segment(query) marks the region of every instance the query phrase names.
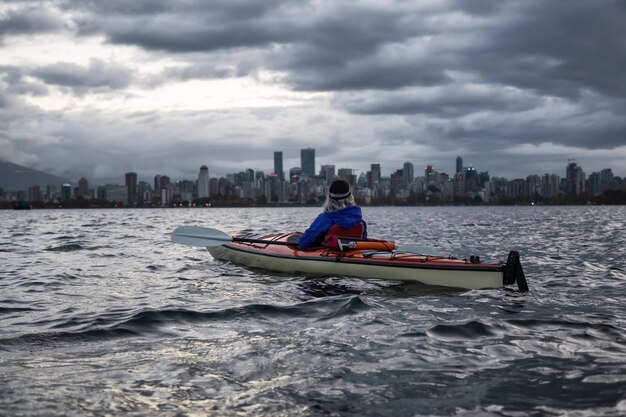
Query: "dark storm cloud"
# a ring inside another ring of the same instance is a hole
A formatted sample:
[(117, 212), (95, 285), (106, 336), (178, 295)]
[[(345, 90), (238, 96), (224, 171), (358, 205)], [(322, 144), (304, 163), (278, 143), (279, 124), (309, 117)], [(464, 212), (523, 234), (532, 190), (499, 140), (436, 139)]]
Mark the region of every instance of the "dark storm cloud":
[[(112, 43), (120, 43), (177, 53), (214, 51), (235, 48), (267, 48), (269, 53), (257, 62), (258, 67), (285, 71), (285, 81), (298, 90), (331, 91), (374, 89), (396, 89), (413, 85), (435, 85), (449, 82), (446, 71), (470, 71), (487, 81), (565, 97), (575, 97), (583, 89), (590, 88), (608, 95), (623, 94), (626, 87), (624, 67), (626, 63), (625, 32), (622, 27), (626, 17), (624, 2), (606, 0), (600, 4), (581, 0), (572, 0), (565, 6), (556, 2), (530, 1), (503, 4), (492, 1), (455, 1), (444, 7), (413, 9), (402, 3), (386, 8), (361, 3), (347, 4), (238, 1), (165, 3), (161, 2), (99, 2), (77, 3), (76, 7), (104, 13), (104, 17), (94, 14), (92, 18)], [(429, 55), (420, 59), (407, 59), (401, 55), (380, 56), (381, 49), (393, 45), (400, 45), (421, 37), (432, 37)], [(476, 40), (459, 46), (445, 42), (445, 37), (471, 35)]]
[(626, 31), (623, 26), (626, 21), (626, 3), (622, 1), (603, 1), (598, 3), (581, 0), (573, 0), (564, 4), (560, 2), (518, 2), (503, 14), (506, 19), (494, 25), (492, 29), (482, 37), (481, 42), (473, 46), (463, 58), (463, 65), (480, 73), (485, 80), (534, 90), (539, 94), (576, 98), (587, 88), (606, 95), (623, 98), (626, 91)]
[(480, 86), (449, 85), (441, 88), (369, 93), (357, 93), (340, 95), (334, 100), (334, 104), (356, 114), (396, 114), (403, 115), (424, 114), (444, 118), (455, 118), (480, 111), (503, 112), (518, 112), (532, 109), (541, 103), (537, 98), (516, 90), (496, 89)]
[(191, 23), (175, 19), (164, 19), (155, 25), (151, 22), (144, 22), (140, 28), (135, 28), (136, 21), (125, 27), (119, 26), (107, 33), (111, 43), (118, 44), (135, 44), (147, 49), (164, 50), (172, 52), (188, 52), (209, 51), (229, 48), (262, 46), (272, 42), (282, 41), (286, 36), (283, 30), (279, 29), (274, 30), (258, 24), (250, 24), (233, 31), (231, 27), (208, 27), (199, 23), (195, 28)]
[[(25, 77), (20, 68), (12, 66), (4, 66), (0, 65), (0, 109), (15, 109), (21, 107), (24, 96), (44, 96), (48, 94), (48, 89), (43, 83)], [(12, 118), (1, 113), (0, 121), (0, 129), (5, 128), (5, 122), (8, 123)]]
[(14, 35), (53, 32), (61, 31), (64, 27), (64, 23), (61, 15), (57, 12), (37, 7), (27, 7), (20, 9), (10, 10), (0, 14), (0, 36), (5, 35)]
[(91, 14), (78, 19), (79, 34), (104, 33), (112, 44), (136, 45), (148, 50), (158, 50), (177, 53), (208, 51), (241, 47), (255, 47), (264, 46), (276, 42), (286, 42), (297, 29), (286, 19), (277, 19), (268, 12), (278, 12), (281, 1), (227, 1), (197, 1), (162, 2), (140, 1), (129, 6), (126, 1), (100, 2), (67, 2), (66, 7), (83, 11)]
[(132, 80), (132, 74), (130, 70), (124, 67), (110, 64), (98, 59), (91, 59), (87, 66), (83, 66), (70, 63), (58, 63), (38, 68), (31, 71), (31, 75), (40, 79), (48, 84), (71, 88), (76, 93), (81, 93), (91, 89), (119, 89), (128, 86)]
[(468, 122), (462, 119), (442, 121), (438, 120), (428, 120), (427, 129), (436, 139), (434, 144), (443, 149), (454, 147), (459, 145), (486, 152), (498, 149), (506, 149), (522, 144), (538, 145), (544, 143), (555, 143), (583, 149), (609, 149), (623, 146), (626, 142), (626, 120), (619, 114), (609, 111), (595, 111), (581, 108), (567, 115), (543, 115), (539, 112), (531, 112), (523, 117), (500, 117), (486, 116), (482, 118), (475, 118)]

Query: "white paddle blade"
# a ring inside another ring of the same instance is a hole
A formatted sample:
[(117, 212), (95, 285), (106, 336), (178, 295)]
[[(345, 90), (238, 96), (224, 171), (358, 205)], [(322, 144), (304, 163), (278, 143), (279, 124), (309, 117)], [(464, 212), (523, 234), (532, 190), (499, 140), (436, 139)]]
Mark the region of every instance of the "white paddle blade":
[(173, 231), (171, 235), (171, 241), (173, 242), (190, 246), (207, 247), (214, 246), (218, 246), (232, 241), (232, 237), (224, 232), (214, 229), (192, 226), (180, 226)]

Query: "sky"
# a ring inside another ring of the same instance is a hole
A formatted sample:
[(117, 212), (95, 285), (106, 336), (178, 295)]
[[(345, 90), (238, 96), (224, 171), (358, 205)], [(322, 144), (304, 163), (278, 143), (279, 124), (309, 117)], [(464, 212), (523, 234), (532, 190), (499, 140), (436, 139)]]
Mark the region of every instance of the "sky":
[(83, 176), (95, 182), (118, 177), (121, 184), (124, 172), (136, 171), (141, 179), (164, 173), (174, 179), (196, 179), (200, 165), (207, 164), (212, 177), (248, 169), (273, 171), (273, 151), (283, 151), (285, 170), (300, 165), (300, 148), (316, 149), (316, 168), (323, 164), (354, 168), (357, 175), (379, 162), (385, 175), (412, 161), (418, 173), (427, 164), (453, 174), (457, 155), (478, 170), (509, 179), (553, 172), (564, 177), (567, 160), (574, 159), (588, 174), (610, 166), (615, 175), (626, 176), (626, 0), (525, 0), (505, 2), (498, 0), (295, 0), (106, 0), (1, 1), (0, 6), (0, 158), (74, 180)]

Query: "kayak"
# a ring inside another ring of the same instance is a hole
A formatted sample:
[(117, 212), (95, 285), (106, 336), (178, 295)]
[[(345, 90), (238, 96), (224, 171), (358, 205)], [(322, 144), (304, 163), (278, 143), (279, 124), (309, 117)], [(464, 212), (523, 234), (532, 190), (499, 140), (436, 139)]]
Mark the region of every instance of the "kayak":
[(297, 247), (298, 233), (284, 233), (258, 236), (233, 234), (232, 241), (219, 245), (207, 246), (208, 251), (214, 258), (253, 268), (281, 272), (354, 277), (417, 282), (429, 285), (471, 289), (499, 288), (517, 283), (519, 290), (525, 293), (528, 289), (518, 252), (511, 250), (506, 262), (494, 263), (485, 263), (478, 257), (473, 256), (468, 259), (457, 259), (451, 256), (441, 256), (406, 252), (395, 250), (393, 242), (371, 239), (338, 249), (320, 247), (309, 250), (301, 250)]

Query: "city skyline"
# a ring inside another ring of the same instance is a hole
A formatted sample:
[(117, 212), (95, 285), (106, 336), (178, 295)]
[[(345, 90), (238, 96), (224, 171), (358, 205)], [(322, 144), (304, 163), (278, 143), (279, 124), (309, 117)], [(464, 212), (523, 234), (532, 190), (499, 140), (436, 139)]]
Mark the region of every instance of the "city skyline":
[[(351, 168), (327, 164), (315, 165), (315, 148), (300, 149), (300, 166), (289, 168), (287, 176), (283, 168), (283, 151), (273, 151), (273, 170), (265, 171), (248, 168), (223, 176), (211, 177), (207, 165), (200, 166), (195, 179), (170, 178), (165, 172), (155, 175), (151, 181), (138, 177), (136, 172), (125, 172), (123, 186), (114, 181), (105, 185), (90, 184), (87, 178), (81, 177), (76, 188), (69, 183), (45, 185), (45, 192), (41, 184), (29, 186), (27, 191), (4, 190), (0, 186), (0, 203), (4, 206), (13, 202), (24, 201), (53, 207), (64, 202), (71, 207), (84, 201), (90, 201), (100, 208), (104, 202), (133, 207), (153, 206), (208, 205), (212, 202), (236, 201), (246, 205), (266, 205), (270, 203), (288, 203), (305, 204), (318, 203), (324, 199), (328, 185), (335, 179), (343, 179), (351, 184), (358, 202), (364, 204), (394, 204), (461, 203), (470, 204), (483, 203), (500, 204), (523, 203), (581, 203), (604, 198), (611, 202), (622, 201), (626, 190), (626, 179), (615, 175), (610, 167), (588, 174), (572, 158), (566, 162), (565, 175), (532, 173), (523, 178), (509, 178), (490, 175), (488, 171), (478, 171), (479, 167), (465, 164), (462, 156), (456, 156), (454, 172), (448, 173), (429, 163), (421, 171), (411, 162), (404, 162), (401, 168), (387, 176), (381, 175), (381, 163), (371, 163), (369, 170), (360, 174)], [(606, 192), (617, 192), (611, 196)]]
[[(567, 165), (574, 163), (582, 169), (586, 176), (594, 172), (599, 172), (605, 169), (610, 169), (616, 177), (622, 177), (614, 167), (605, 167), (593, 171), (586, 169), (580, 161), (572, 158), (564, 160), (560, 170), (556, 172), (530, 172), (520, 176), (514, 176), (492, 172), (488, 169), (466, 162), (463, 156), (458, 155), (451, 159), (449, 170), (441, 167), (445, 165), (426, 163), (422, 166), (410, 161), (399, 162), (392, 166), (383, 168), (382, 164), (377, 162), (368, 162), (368, 169), (362, 170), (335, 163), (317, 163), (315, 159), (315, 148), (300, 149), (297, 165), (287, 167), (284, 163), (283, 151), (274, 151), (272, 161), (268, 157), (267, 169), (256, 169), (252, 167), (241, 167), (234, 171), (222, 174), (213, 172), (205, 163), (194, 169), (194, 173), (183, 177), (176, 177), (163, 170), (158, 170), (156, 175), (140, 175), (134, 171), (123, 172), (105, 181), (100, 181), (96, 178), (91, 178), (84, 176), (77, 178), (68, 178), (65, 182), (76, 185), (80, 185), (80, 179), (88, 179), (91, 185), (120, 184), (127, 183), (129, 173), (135, 177), (135, 182), (142, 181), (152, 183), (156, 177), (166, 176), (172, 182), (193, 180), (199, 182), (203, 171), (207, 182), (209, 178), (225, 178), (250, 169), (254, 172), (260, 172), (266, 175), (276, 174), (280, 176), (282, 180), (289, 181), (289, 171), (293, 169), (301, 169), (302, 159), (306, 152), (312, 152), (311, 168), (316, 176), (321, 175), (326, 167), (332, 167), (335, 172), (342, 169), (351, 171), (356, 177), (369, 171), (376, 165), (378, 178), (384, 177), (389, 178), (393, 173), (403, 169), (407, 170), (407, 164), (411, 164), (412, 173), (411, 178), (425, 175), (424, 173), (428, 168), (443, 173), (452, 177), (462, 169), (471, 168), (478, 171), (488, 173), (491, 177), (504, 178), (510, 180), (524, 178), (535, 175), (553, 174), (563, 177), (567, 175)], [(276, 170), (280, 166), (284, 167), (282, 176)], [(203, 191), (208, 185), (203, 183)], [(4, 190), (8, 191), (21, 191), (19, 190)]]
[(390, 168), (411, 160), (417, 167), (432, 163), (451, 173), (450, 156), (463, 155), (466, 160), (491, 172), (518, 178), (532, 172), (559, 173), (564, 161), (573, 157), (590, 172), (612, 167), (616, 175), (626, 176), (626, 122), (622, 110), (626, 105), (626, 74), (623, 70), (626, 39), (621, 29), (626, 13), (620, 1), (591, 2), (576, 0), (564, 4), (534, 0), (519, 2), (469, 2), (456, 0), (363, 2), (271, 1), (206, 2), (191, 0), (177, 4), (139, 0), (129, 6), (124, 2), (45, 2), (27, 1), (0, 3), (0, 159), (68, 178), (113, 179), (120, 173), (133, 171), (146, 178), (165, 170), (178, 179), (193, 177), (198, 166), (206, 163), (216, 176), (246, 167), (268, 171), (267, 150), (282, 149), (285, 171), (298, 165), (298, 150), (314, 146), (316, 165), (337, 164), (365, 171), (372, 160), (381, 164), (385, 176)]

